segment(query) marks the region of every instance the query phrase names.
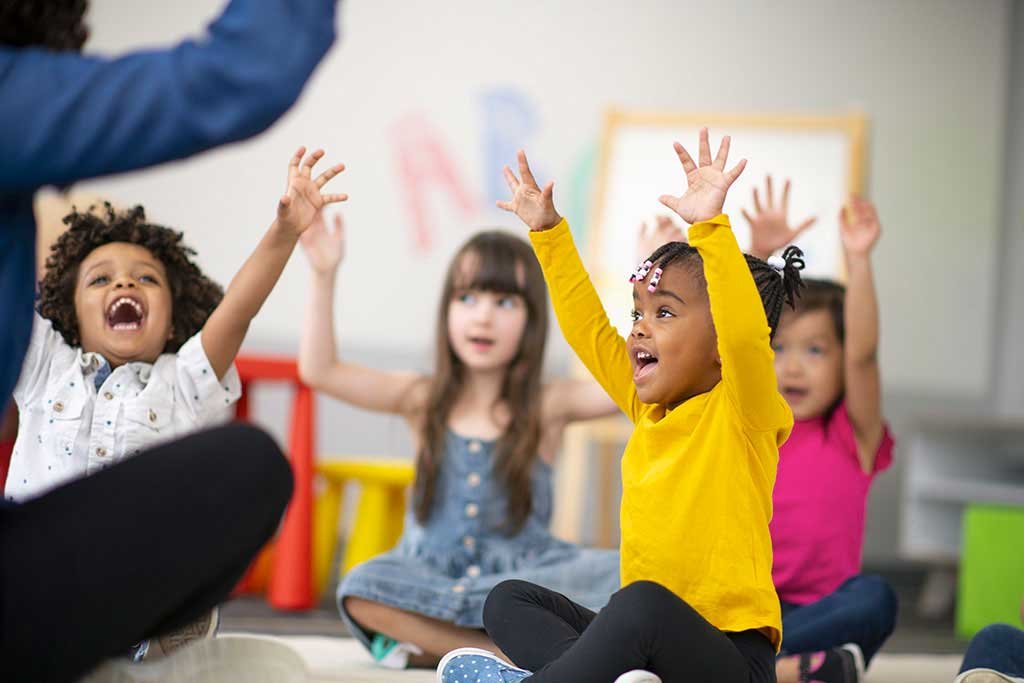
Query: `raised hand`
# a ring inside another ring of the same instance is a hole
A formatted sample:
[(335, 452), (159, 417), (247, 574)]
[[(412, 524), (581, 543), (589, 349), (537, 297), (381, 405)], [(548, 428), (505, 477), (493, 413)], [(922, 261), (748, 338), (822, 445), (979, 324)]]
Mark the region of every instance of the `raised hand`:
[(683, 196), (661, 195), (660, 202), (675, 212), (686, 222), (691, 224), (710, 219), (721, 213), (728, 190), (745, 168), (746, 160), (742, 160), (729, 171), (725, 170), (730, 144), (730, 136), (723, 137), (715, 160), (711, 159), (707, 127), (700, 130), (699, 151), (699, 166), (695, 164), (690, 155), (680, 143), (674, 143), (674, 147), (686, 174), (688, 186)]
[(333, 229), (329, 228), (324, 219), (324, 213), (322, 209), (317, 213), (308, 229), (299, 238), (313, 271), (320, 273), (330, 273), (337, 269), (345, 254), (345, 229), (343, 217), (340, 213), (333, 216)]
[(876, 243), (880, 235), (881, 229), (876, 210), (873, 204), (859, 196), (852, 195), (847, 206), (841, 209), (839, 216), (840, 234), (843, 245), (848, 254), (857, 255), (867, 255)]
[(652, 254), (656, 249), (669, 242), (686, 242), (685, 232), (668, 216), (658, 215), (654, 226), (650, 228), (646, 222), (641, 223), (638, 229), (637, 240), (637, 260), (642, 261)]
[(529, 167), (525, 153), (521, 149), (518, 153), (519, 179), (507, 165), (502, 171), (512, 195), (511, 201), (496, 201), (498, 208), (515, 213), (531, 230), (540, 231), (555, 227), (561, 220), (561, 216), (556, 211), (553, 202), (553, 182), (549, 181), (542, 190), (538, 185)]
[(319, 149), (305, 157), (306, 147), (300, 147), (289, 162), (286, 191), (279, 201), (277, 212), (277, 222), (283, 229), (296, 236), (301, 235), (313, 222), (317, 214), (325, 205), (347, 200), (348, 194), (322, 194), (321, 190), (328, 181), (344, 170), (344, 163), (330, 167), (315, 179), (311, 177), (312, 168), (324, 155), (324, 151)]
[(788, 201), (791, 184), (788, 178), (784, 183), (780, 202), (776, 205), (773, 195), (772, 177), (768, 174), (765, 181), (765, 195), (766, 203), (762, 205), (757, 187), (753, 191), (753, 201), (755, 214), (751, 216), (745, 208), (741, 212), (751, 226), (751, 253), (755, 256), (765, 259), (779, 249), (793, 242), (797, 236), (814, 224), (818, 218), (813, 216), (804, 220), (795, 226), (791, 226), (788, 221)]

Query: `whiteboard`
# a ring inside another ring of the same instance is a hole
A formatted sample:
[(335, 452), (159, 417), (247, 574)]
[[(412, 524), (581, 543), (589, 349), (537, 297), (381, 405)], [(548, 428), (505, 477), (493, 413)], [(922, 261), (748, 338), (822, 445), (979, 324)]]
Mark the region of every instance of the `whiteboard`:
[(730, 190), (724, 210), (729, 215), (742, 250), (750, 248), (750, 229), (740, 210), (753, 211), (752, 190), (758, 186), (764, 204), (764, 176), (772, 174), (777, 202), (785, 179), (793, 181), (789, 199), (789, 218), (794, 224), (813, 214), (819, 220), (795, 242), (805, 253), (805, 276), (843, 280), (844, 274), (837, 216), (848, 195), (863, 188), (866, 118), (860, 114), (828, 117), (713, 115), (631, 112), (611, 109), (606, 115), (594, 214), (596, 220), (590, 237), (588, 266), (612, 320), (623, 335), (630, 327), (631, 288), (625, 286), (641, 255), (637, 251), (637, 227), (643, 221), (652, 222), (657, 214), (672, 215), (657, 199), (662, 194), (682, 195), (686, 188), (685, 174), (671, 144), (679, 140), (696, 160), (700, 127), (708, 125), (713, 155), (723, 135), (732, 135), (729, 168), (743, 158), (748, 160), (746, 169)]

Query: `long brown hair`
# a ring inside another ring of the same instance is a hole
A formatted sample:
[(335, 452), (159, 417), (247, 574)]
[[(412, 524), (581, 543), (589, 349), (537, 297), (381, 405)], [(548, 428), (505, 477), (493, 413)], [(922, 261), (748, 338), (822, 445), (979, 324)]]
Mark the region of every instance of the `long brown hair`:
[[(452, 348), (448, 333), (448, 306), (458, 293), (467, 290), (479, 290), (522, 296), (527, 310), (527, 319), (519, 347), (506, 372), (498, 402), (508, 408), (510, 420), (495, 448), (495, 470), (508, 495), (508, 513), (506, 531), (511, 534), (520, 530), (532, 510), (531, 474), (540, 438), (541, 373), (548, 326), (547, 292), (542, 272), (530, 246), (522, 239), (501, 231), (486, 231), (475, 234), (460, 248), (449, 265), (438, 310), (435, 338), (435, 365), (422, 427), (414, 493), (414, 512), (419, 523), (427, 522), (435, 498), (437, 478), (447, 435), (449, 414), (464, 386), (466, 369)], [(472, 254), (475, 271), (467, 278), (464, 260)]]

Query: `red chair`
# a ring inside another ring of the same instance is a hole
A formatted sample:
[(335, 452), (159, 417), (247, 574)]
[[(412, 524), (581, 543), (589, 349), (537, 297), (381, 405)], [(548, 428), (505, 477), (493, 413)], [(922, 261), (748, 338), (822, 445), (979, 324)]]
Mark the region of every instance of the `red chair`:
[[(315, 405), (313, 391), (299, 380), (297, 364), (294, 360), (282, 357), (243, 355), (234, 361), (242, 384), (242, 395), (236, 406), (236, 417), (241, 420), (250, 420), (249, 391), (255, 382), (286, 382), (295, 386), (289, 434), (288, 452), (294, 476), (294, 491), (272, 551), (267, 549), (261, 554), (263, 565), (270, 565), (266, 599), (275, 609), (302, 610), (311, 608), (314, 604), (311, 555), (315, 425), (314, 418)], [(254, 577), (262, 561), (258, 558), (238, 587), (240, 591), (249, 592), (255, 587)]]

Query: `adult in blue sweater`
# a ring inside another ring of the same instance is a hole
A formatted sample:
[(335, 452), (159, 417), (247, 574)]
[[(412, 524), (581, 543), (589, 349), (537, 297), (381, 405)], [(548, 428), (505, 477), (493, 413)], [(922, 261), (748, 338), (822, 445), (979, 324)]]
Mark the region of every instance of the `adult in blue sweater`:
[[(83, 19), (87, 0), (3, 0), (0, 9), (0, 406), (5, 404), (15, 384), (31, 331), (35, 283), (33, 195), (42, 186), (65, 187), (79, 180), (151, 166), (251, 136), (265, 129), (290, 107), (335, 37), (335, 0), (232, 0), (204, 37), (164, 50), (142, 51), (111, 60), (79, 54), (87, 34)], [(290, 469), (271, 439), (253, 428), (232, 426), (187, 437), (23, 504), (0, 506), (0, 680), (63, 681), (79, 677), (104, 658), (126, 653), (133, 643), (188, 624), (226, 598), (253, 555), (275, 529), (291, 491)]]

